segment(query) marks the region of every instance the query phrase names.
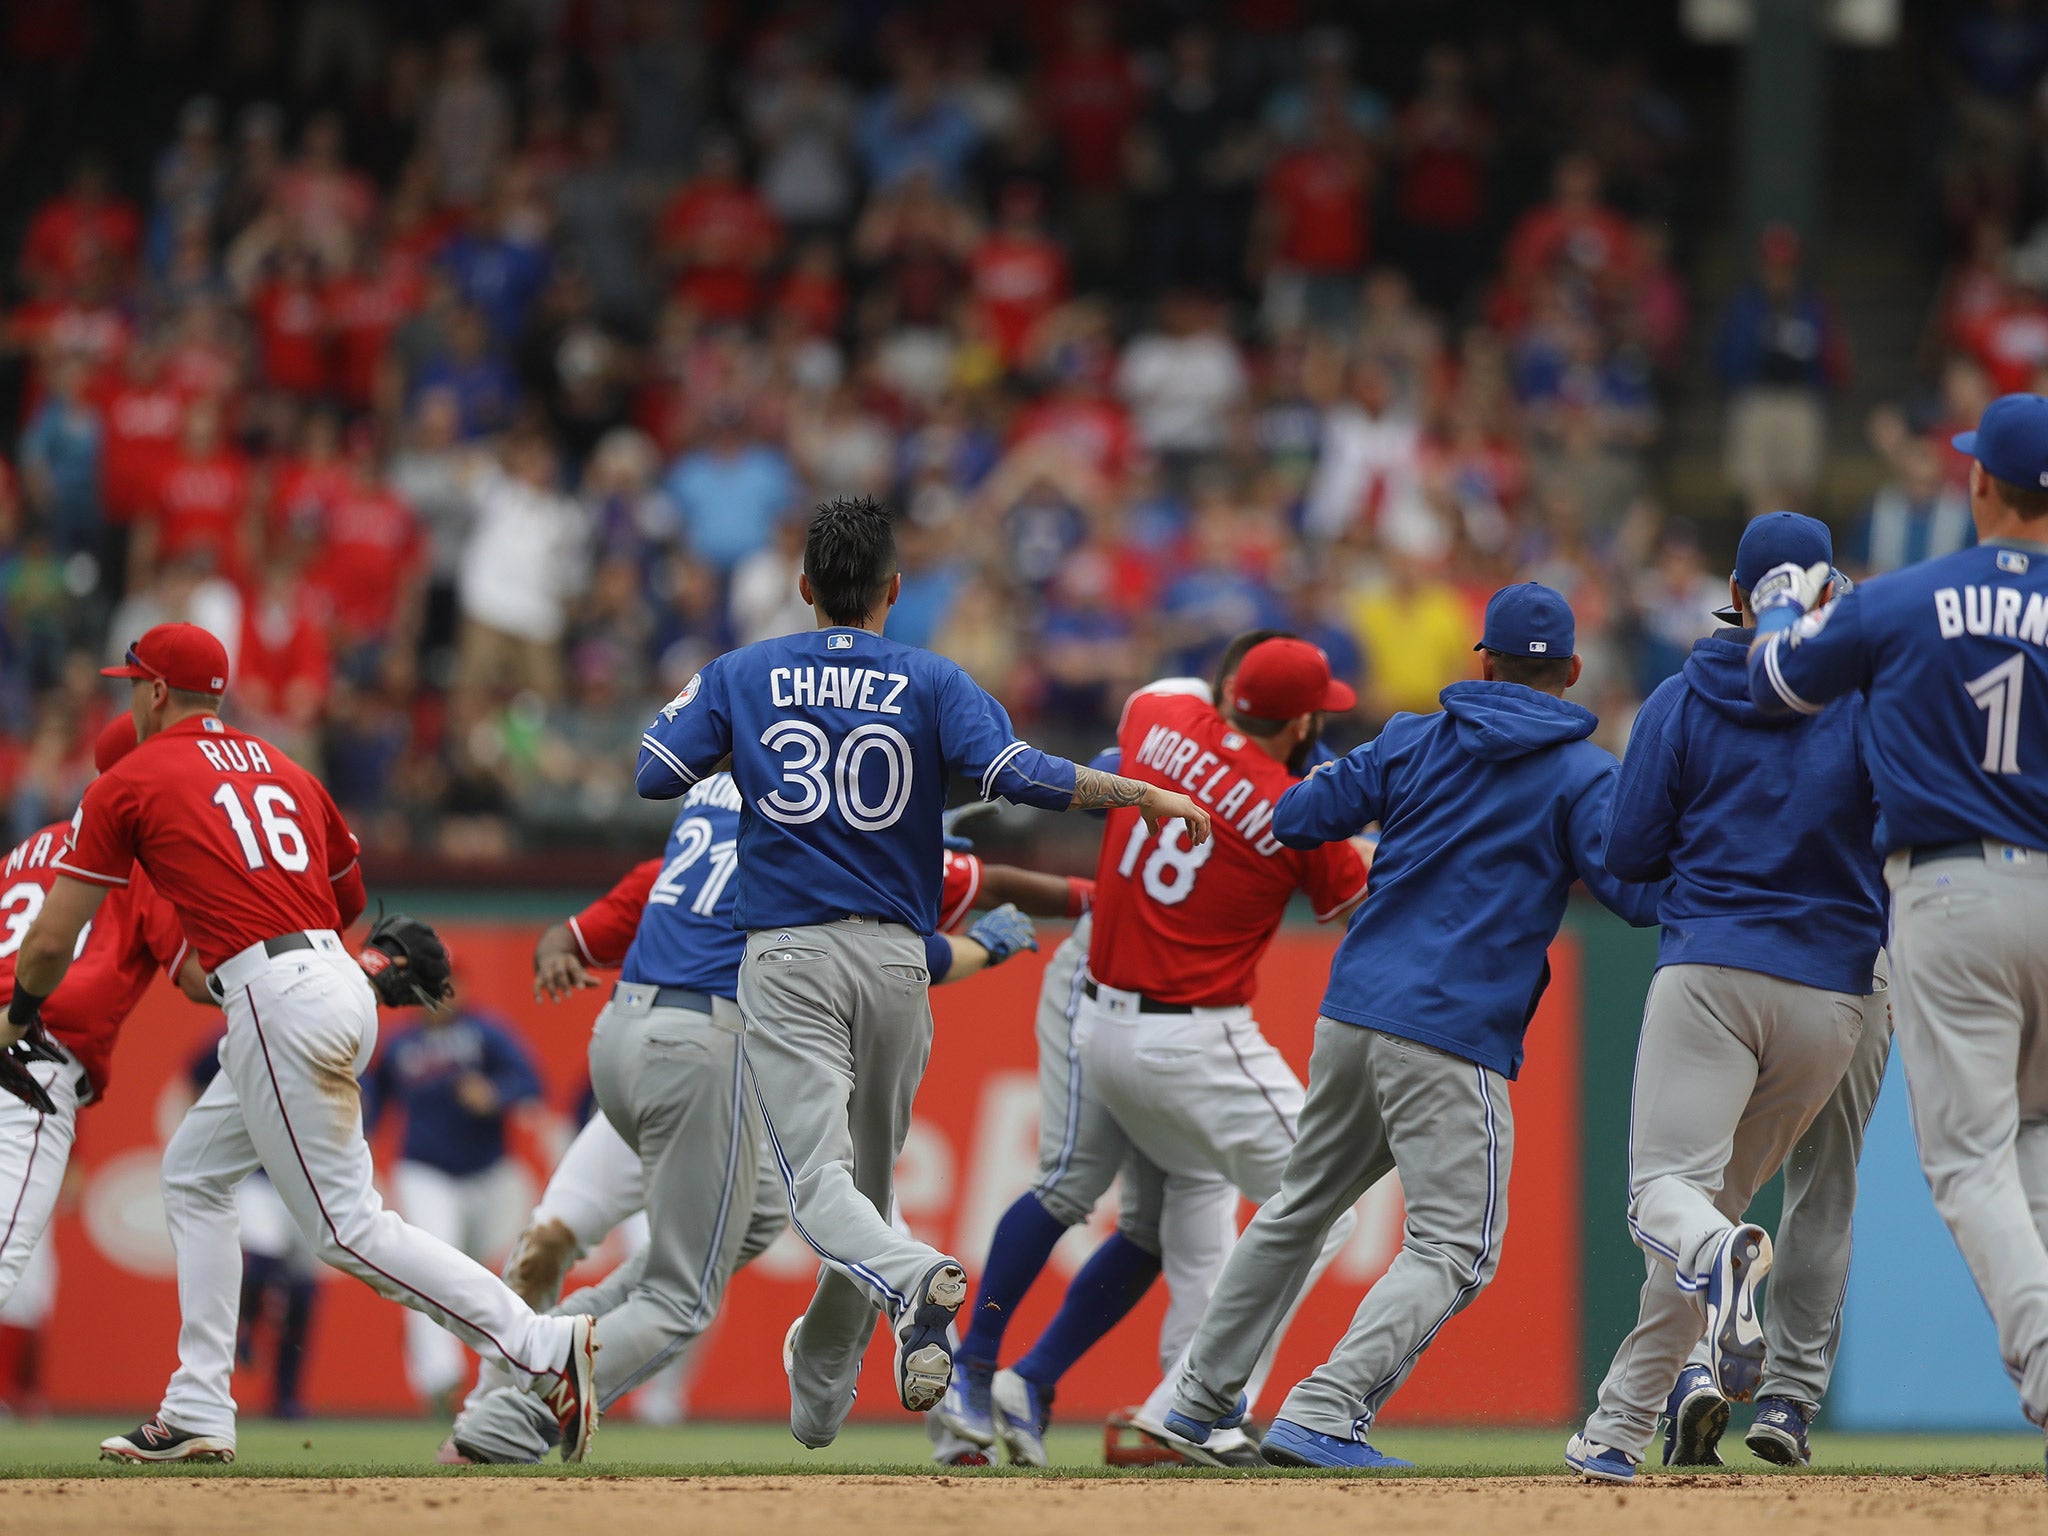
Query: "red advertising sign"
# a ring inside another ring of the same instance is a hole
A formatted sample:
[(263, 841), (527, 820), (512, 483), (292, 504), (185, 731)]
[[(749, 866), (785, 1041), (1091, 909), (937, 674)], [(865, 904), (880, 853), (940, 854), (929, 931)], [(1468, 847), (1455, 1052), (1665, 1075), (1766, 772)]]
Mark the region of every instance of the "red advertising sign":
[[(57, 1410), (138, 1409), (155, 1403), (175, 1363), (176, 1297), (156, 1181), (161, 1147), (186, 1103), (185, 1068), (220, 1022), (159, 984), (130, 1021), (117, 1053), (111, 1097), (82, 1115), (73, 1196), (58, 1223), (59, 1295), (47, 1336), (49, 1397)], [(1388, 1412), (1389, 1420), (1442, 1423), (1563, 1422), (1577, 1408), (1579, 951), (1569, 935), (1552, 950), (1554, 980), (1532, 1029), (1528, 1065), (1512, 1096), (1516, 1128), (1508, 1236), (1495, 1284), (1441, 1334)], [(1033, 1020), (1041, 957), (1027, 955), (998, 970), (934, 993), (939, 1033), (899, 1172), (899, 1205), (916, 1232), (975, 1266), (1003, 1209), (1029, 1183), (1035, 1166), (1036, 1108)], [(690, 1361), (689, 1410), (698, 1417), (780, 1418), (788, 1409), (777, 1358), (784, 1329), (809, 1298), (816, 1262), (788, 1235), (732, 1284), (721, 1319)], [(401, 1310), (348, 1278), (329, 1274), (311, 1347), (303, 1395), (314, 1412), (409, 1412), (400, 1360)], [(471, 995), (514, 1020), (536, 1046), (554, 1107), (565, 1112), (582, 1094), (584, 1045), (602, 993), (559, 1007), (530, 999), (531, 927), (449, 924)], [(1264, 1406), (1325, 1356), (1402, 1240), (1397, 1179), (1367, 1195), (1357, 1235), (1299, 1313)], [(1060, 1389), (1060, 1418), (1071, 1423), (1138, 1401), (1155, 1382), (1162, 1288), (1072, 1372)], [(1264, 962), (1257, 1011), (1267, 1036), (1303, 1072), (1334, 935), (1284, 930)], [(1111, 1224), (1113, 1193), (1091, 1227), (1069, 1235), (1010, 1331), (1010, 1354), (1020, 1354), (1054, 1310), (1066, 1280)], [(879, 1419), (900, 1411), (886, 1391), (863, 1393), (856, 1415)], [(889, 1340), (878, 1332), (869, 1379), (889, 1379)], [(237, 1380), (245, 1409), (266, 1403), (263, 1384)], [(519, 1146), (539, 1182), (545, 1172), (538, 1140)]]

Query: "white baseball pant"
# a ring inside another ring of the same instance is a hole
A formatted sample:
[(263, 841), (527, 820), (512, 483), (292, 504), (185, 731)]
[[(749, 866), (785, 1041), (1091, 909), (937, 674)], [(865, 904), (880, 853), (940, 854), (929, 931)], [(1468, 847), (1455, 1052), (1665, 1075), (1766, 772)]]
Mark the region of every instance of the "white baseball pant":
[(61, 1187), (74, 1139), (82, 1071), (67, 1053), (64, 1061), (32, 1063), (29, 1070), (49, 1093), (57, 1113), (47, 1114), (0, 1090), (0, 1290), (0, 1304), (5, 1302), (19, 1283), (49, 1223)]
[(382, 1295), (425, 1313), (476, 1348), (504, 1356), (522, 1384), (558, 1377), (570, 1350), (572, 1319), (538, 1316), (483, 1266), (385, 1209), (375, 1186), (370, 1148), (363, 1136), (358, 1075), (371, 1057), (378, 1033), (374, 993), (337, 933), (317, 932), (313, 949), (268, 956), (259, 944), (229, 959), (214, 972), (228, 1022), (220, 1072), (188, 1113), (164, 1151), (162, 1178), (167, 1223), (177, 1260), (180, 1307), (179, 1363), (161, 1406), (164, 1422), (189, 1432), (233, 1439), (236, 1406), (230, 1393), (242, 1266), (233, 1189), (260, 1166), (323, 1261), (362, 1280)]
[[(473, 1174), (456, 1175), (417, 1161), (401, 1160), (393, 1171), (392, 1188), (395, 1206), (406, 1222), (479, 1261), (501, 1257), (519, 1233), (531, 1186), (523, 1169), (509, 1156)], [(468, 1373), (468, 1355), (456, 1338), (421, 1312), (410, 1312), (405, 1319), (405, 1358), (408, 1380), (416, 1396), (434, 1402), (461, 1384)]]

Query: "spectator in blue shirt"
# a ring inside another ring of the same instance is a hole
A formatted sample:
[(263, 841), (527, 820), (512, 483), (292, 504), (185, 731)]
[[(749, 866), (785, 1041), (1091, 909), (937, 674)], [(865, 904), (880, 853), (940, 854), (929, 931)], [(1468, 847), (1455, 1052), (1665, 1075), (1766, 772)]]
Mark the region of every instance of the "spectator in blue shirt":
[(547, 286), (552, 274), (552, 258), (544, 227), (526, 228), (532, 221), (517, 200), (516, 184), (509, 176), (503, 180), (497, 198), (472, 229), (456, 236), (443, 247), (438, 260), (452, 277), (463, 300), (485, 314), (497, 343), (508, 346), (520, 338), (533, 305)]
[(444, 389), (457, 401), (461, 436), (466, 440), (493, 434), (510, 426), (519, 397), (519, 383), (515, 372), (497, 352), (485, 315), (471, 306), (456, 309), (448, 318), (446, 349), (421, 367), (412, 382), (411, 400), (416, 403), (431, 390)]
[(746, 437), (741, 410), (728, 404), (713, 411), (710, 434), (703, 445), (683, 455), (670, 470), (662, 488), (677, 511), (694, 555), (724, 573), (768, 545), (778, 520), (796, 509), (803, 490), (789, 461), (779, 448)]
[(1896, 450), (1897, 477), (1878, 491), (1854, 525), (1849, 543), (1849, 560), (1857, 574), (1880, 574), (1971, 547), (1977, 541), (1966, 492), (1944, 481), (1937, 452), (1927, 440), (1908, 437)]
[(943, 192), (958, 193), (981, 136), (972, 118), (945, 95), (933, 55), (920, 45), (903, 50), (894, 85), (875, 96), (864, 109), (858, 127), (858, 145), (868, 179), (875, 190), (889, 190), (919, 169), (928, 170)]
[(97, 552), (102, 529), (101, 478), (103, 428), (99, 415), (82, 397), (87, 375), (82, 359), (65, 355), (50, 367), (47, 398), (32, 416), (20, 442), (21, 465), (30, 499), (42, 516), (58, 553)]

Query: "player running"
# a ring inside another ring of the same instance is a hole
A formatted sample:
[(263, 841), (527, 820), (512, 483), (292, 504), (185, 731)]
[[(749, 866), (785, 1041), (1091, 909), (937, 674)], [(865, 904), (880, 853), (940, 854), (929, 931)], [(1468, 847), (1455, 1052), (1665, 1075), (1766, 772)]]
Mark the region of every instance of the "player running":
[[(1117, 736), (1122, 763), (1135, 778), (1192, 791), (1216, 818), (1213, 840), (1192, 846), (1171, 826), (1156, 835), (1130, 812), (1112, 812), (1104, 834), (1086, 973), (1078, 978), (1072, 1036), (1086, 1103), (1098, 1104), (1145, 1163), (1192, 1191), (1189, 1208), (1207, 1216), (1206, 1265), (1182, 1290), (1207, 1291), (1233, 1236), (1237, 1190), (1256, 1203), (1275, 1192), (1293, 1140), (1302, 1086), (1251, 1016), (1256, 969), (1296, 889), (1307, 892), (1319, 921), (1337, 921), (1364, 899), (1368, 869), (1359, 849), (1346, 839), (1303, 854), (1284, 849), (1266, 834), (1273, 808), (1318, 740), (1324, 715), (1353, 707), (1354, 691), (1331, 678), (1324, 654), (1301, 639), (1272, 638), (1248, 648), (1220, 704), (1180, 690), (1139, 692), (1127, 703)], [(1086, 1303), (1091, 1292), (1141, 1292), (1158, 1270), (1133, 1256), (1118, 1274), (1093, 1259), (1068, 1289), (1076, 1300), (1017, 1364), (994, 1375), (990, 1388), (993, 1428), (1015, 1461), (1045, 1465), (1044, 1437), (1054, 1385), (1116, 1311)], [(1323, 1254), (1332, 1260), (1352, 1230), (1349, 1218), (1334, 1226)], [(1165, 1430), (1166, 1396), (1160, 1391), (1151, 1416)]]
[[(1652, 693), (1635, 721), (1607, 827), (1605, 867), (1620, 879), (1670, 881), (1657, 910), (1663, 930), (1636, 1058), (1629, 1147), (1629, 1229), (1647, 1261), (1637, 1324), (1617, 1351), (1592, 1416), (1566, 1448), (1566, 1463), (1591, 1480), (1631, 1481), (1667, 1408), (1666, 1462), (1697, 1463), (1710, 1458), (1732, 1401), (1748, 1401), (1762, 1381), (1766, 1347), (1755, 1292), (1772, 1263), (1771, 1239), (1743, 1213), (1840, 1085), (1866, 1030), (1885, 1031), (1885, 997), (1873, 986), (1886, 906), (1872, 841), (1876, 812), (1862, 746), (1862, 701), (1848, 698), (1813, 716), (1766, 717), (1750, 702), (1746, 671), (1750, 587), (1782, 562), (1832, 564), (1831, 536), (1817, 519), (1781, 511), (1754, 519), (1743, 533), (1731, 588), (1741, 626), (1698, 641), (1683, 671)], [(1797, 1402), (1778, 1392), (1759, 1405), (1802, 1445), (1816, 1398)], [(1783, 1460), (1799, 1459), (1768, 1431), (1759, 1442)], [(1706, 1363), (1680, 1370), (1704, 1330)]]
[[(73, 966), (70, 983), (42, 1014), (43, 1032), (14, 1043), (0, 1061), (0, 1194), (7, 1215), (0, 1227), (0, 1304), (12, 1294), (45, 1232), (62, 1186), (81, 1108), (105, 1097), (111, 1056), (122, 1025), (161, 967), (193, 1001), (211, 1007), (203, 969), (191, 951), (175, 912), (137, 870), (100, 909)], [(0, 867), (0, 989), (12, 990), (18, 952), (58, 878), (58, 862), (71, 824), (57, 823), (43, 828), (14, 848)], [(135, 745), (134, 723), (125, 714), (112, 720), (95, 742), (95, 767), (105, 774)]]
[[(383, 1208), (362, 1129), (357, 1076), (375, 1046), (377, 993), (339, 934), (366, 901), (355, 841), (321, 783), (270, 745), (224, 724), (219, 715), (228, 661), (219, 640), (191, 624), (152, 628), (107, 675), (130, 679), (138, 747), (89, 786), (44, 906), (18, 952), (8, 1035), (40, 1034), (41, 1007), (69, 972), (80, 934), (112, 892), (132, 887), (136, 865), (176, 911), (228, 1020), (221, 1070), (165, 1147), (162, 1177), (167, 1221), (179, 1268), (181, 1360), (157, 1417), (101, 1443), (104, 1457), (133, 1460), (232, 1460), (236, 1409), (231, 1395), (241, 1264), (232, 1198), (235, 1184), (261, 1166), (322, 1258), (391, 1298), (428, 1313), (476, 1347), (502, 1353), (533, 1392), (545, 1395), (569, 1459), (580, 1459), (597, 1424), (589, 1318), (539, 1317), (485, 1268)], [(401, 940), (402, 963), (380, 953), (382, 975), (395, 996), (413, 962)]]
[(1262, 1445), (1272, 1464), (1365, 1468), (1406, 1465), (1366, 1442), (1371, 1422), (1440, 1329), (1488, 1284), (1500, 1260), (1513, 1133), (1507, 1083), (1519, 1072), (1525, 1031), (1548, 981), (1547, 955), (1575, 879), (1635, 926), (1653, 923), (1658, 889), (1615, 880), (1603, 867), (1603, 836), (1619, 764), (1590, 740), (1597, 718), (1562, 696), (1580, 675), (1571, 611), (1559, 594), (1533, 582), (1501, 589), (1487, 605), (1482, 678), (1443, 689), (1441, 714), (1395, 716), (1377, 737), (1287, 791), (1272, 814), (1271, 833), (1282, 845), (1309, 850), (1378, 821), (1384, 830), (1373, 865), (1374, 896), (1360, 908), (1337, 952), (1315, 1035), (1307, 1096), (1278, 1194), (1258, 1210), (1227, 1264), (1189, 1353), (1168, 1424), (1194, 1441), (1244, 1419), (1242, 1388), (1258, 1355), (1305, 1284), (1330, 1223), (1391, 1170), (1401, 1172), (1406, 1212), (1402, 1251), (1365, 1297), (1336, 1353), (1289, 1394)]
[(1049, 757), (1016, 738), (1004, 710), (955, 663), (884, 638), (881, 630), (901, 588), (892, 519), (872, 498), (826, 502), (808, 528), (800, 593), (816, 612), (817, 630), (756, 643), (713, 660), (660, 712), (643, 737), (637, 772), (641, 795), (666, 799), (683, 793), (729, 755), (742, 800), (735, 923), (750, 932), (740, 974), (739, 1003), (746, 1020), (746, 1059), (798, 1232), (825, 1262), (818, 1289), (791, 1342), (792, 1433), (807, 1446), (829, 1445), (845, 1419), (877, 1308), (886, 1312), (897, 1335), (896, 1390), (905, 1408), (922, 1413), (942, 1398), (952, 1372), (951, 1322), (968, 1293), (959, 1261), (897, 1231), (890, 1222), (892, 1176), (932, 1038), (924, 937), (935, 930), (945, 785), (955, 774), (972, 778), (984, 800), (999, 797), (1052, 809), (1134, 806), (1155, 831), (1166, 821), (1185, 821), (1189, 847), (1207, 841), (1210, 816), (1185, 796)]
[(1748, 657), (1751, 697), (1767, 714), (1816, 714), (1842, 694), (1862, 693), (1868, 710), (1868, 754), (1881, 813), (1876, 843), (1891, 896), (1891, 1000), (1920, 1156), (1934, 1198), (1997, 1325), (2001, 1356), (2032, 1422), (2048, 1423), (2048, 1155), (2048, 827), (2048, 465), (2048, 398), (2009, 394), (1988, 405), (1977, 429), (1953, 440), (1972, 459), (1969, 493), (1978, 546), (1878, 577), (1823, 607), (1828, 567), (1787, 562), (1767, 573), (1751, 592), (1759, 630)]

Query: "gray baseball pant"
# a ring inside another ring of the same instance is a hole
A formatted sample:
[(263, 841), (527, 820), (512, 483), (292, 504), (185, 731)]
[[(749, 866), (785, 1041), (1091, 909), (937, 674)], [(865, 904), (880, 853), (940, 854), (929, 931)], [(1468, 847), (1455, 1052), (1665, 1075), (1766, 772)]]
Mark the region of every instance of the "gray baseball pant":
[(1898, 1046), (1906, 1071), (1915, 1134), (1931, 1192), (1996, 1323), (2002, 1361), (2018, 1385), (2023, 1409), (2036, 1424), (2048, 1422), (2048, 941), (2048, 853), (1986, 841), (1982, 856), (1911, 864), (1910, 854), (1893, 854), (1885, 869), (1893, 900), (1890, 948)]
[(1637, 1325), (1623, 1341), (1599, 1390), (1598, 1406), (1586, 1425), (1586, 1437), (1641, 1458), (1678, 1372), (1704, 1331), (1704, 1288), (1716, 1249), (1840, 1084), (1863, 1033), (1866, 997), (1801, 985), (1753, 971), (1706, 965), (1668, 965), (1657, 970), (1648, 995), (1637, 1057), (1630, 1127), (1630, 1231), (1647, 1258)]
[(1366, 1294), (1332, 1357), (1289, 1393), (1276, 1416), (1340, 1438), (1359, 1439), (1444, 1325), (1483, 1291), (1497, 1269), (1505, 1224), (1514, 1129), (1506, 1079), (1497, 1072), (1413, 1041), (1323, 1017), (1317, 1021), (1306, 1099), (1278, 1191), (1260, 1208), (1231, 1255), (1193, 1342), (1175, 1394), (1179, 1410), (1210, 1421), (1231, 1409), (1262, 1348), (1298, 1300), (1333, 1224), (1388, 1172), (1400, 1169), (1406, 1207), (1403, 1247), (1388, 1270)]
[[(714, 997), (712, 1013), (654, 1006), (654, 987), (622, 983), (595, 1023), (589, 1050), (592, 1087), (606, 1117), (641, 1158), (650, 1221), (647, 1246), (598, 1287), (586, 1288), (555, 1308), (561, 1314), (587, 1311), (598, 1318), (596, 1384), (602, 1406), (608, 1406), (661, 1368), (707, 1328), (749, 1242), (772, 1242), (774, 1222), (761, 1211), (761, 1119), (744, 1077), (741, 1018), (736, 1004)], [(463, 1446), (495, 1459), (536, 1461), (556, 1439), (553, 1418), (532, 1394), (500, 1391), (460, 1417), (454, 1435)]]
[[(1852, 1225), (1858, 1190), (1858, 1168), (1866, 1129), (1882, 1086), (1892, 1044), (1887, 958), (1881, 950), (1876, 961), (1879, 989), (1866, 1000), (1863, 1032), (1844, 1077), (1786, 1159), (1782, 1215), (1773, 1240), (1775, 1258), (1764, 1298), (1763, 1325), (1768, 1357), (1757, 1397), (1787, 1397), (1813, 1412), (1823, 1399), (1831, 1379), (1852, 1252)], [(1687, 1363), (1707, 1366), (1708, 1352), (1704, 1334)]]
[(923, 938), (905, 925), (852, 916), (834, 923), (750, 933), (741, 967), (737, 1000), (746, 1019), (746, 1058), (797, 1233), (824, 1260), (817, 1289), (792, 1339), (791, 1431), (803, 1444), (829, 1444), (849, 1411), (863, 1355), (880, 1309), (894, 1322), (928, 1271), (950, 1257), (892, 1226), (893, 1167), (910, 1128), (912, 1104), (929, 1056), (933, 1029)]

